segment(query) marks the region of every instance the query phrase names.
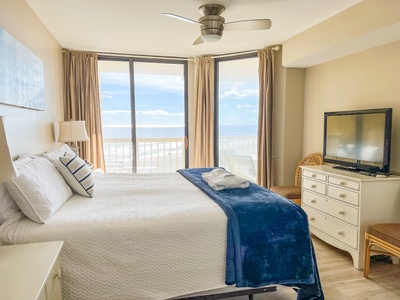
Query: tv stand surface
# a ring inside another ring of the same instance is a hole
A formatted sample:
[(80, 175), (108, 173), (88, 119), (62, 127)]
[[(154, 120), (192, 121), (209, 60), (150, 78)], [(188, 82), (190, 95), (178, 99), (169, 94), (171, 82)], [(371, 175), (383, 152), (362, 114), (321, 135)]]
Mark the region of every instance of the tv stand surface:
[(352, 167), (348, 167), (339, 165), (336, 165), (331, 168), (336, 169), (338, 169), (348, 171), (355, 172), (359, 172), (360, 170), (356, 168)]
[(359, 173), (359, 174), (368, 176), (377, 177), (381, 178), (390, 176), (389, 174), (373, 172), (365, 171), (361, 170), (357, 168), (352, 167), (348, 167), (339, 165), (332, 166), (333, 170), (334, 169), (342, 170), (355, 173)]
[(383, 178), (362, 175), (358, 172), (350, 172), (327, 165), (302, 167), (302, 207), (308, 216), (311, 232), (326, 242), (351, 254), (355, 269), (363, 269), (364, 239), (366, 226), (370, 224), (383, 223), (400, 223), (400, 216), (398, 209), (400, 202), (397, 196), (400, 192), (400, 177), (394, 175)]

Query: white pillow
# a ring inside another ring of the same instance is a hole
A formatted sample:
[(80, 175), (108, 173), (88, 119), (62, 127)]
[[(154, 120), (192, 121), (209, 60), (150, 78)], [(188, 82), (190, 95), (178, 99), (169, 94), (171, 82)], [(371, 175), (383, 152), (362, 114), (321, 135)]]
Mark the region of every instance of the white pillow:
[(19, 208), (9, 193), (6, 187), (5, 183), (0, 183), (0, 225), (6, 221), (12, 214), (20, 210)]
[(58, 169), (61, 174), (72, 189), (81, 195), (88, 197), (92, 197), (94, 192), (94, 177), (89, 167), (86, 162), (82, 160), (79, 156), (75, 155), (65, 154), (64, 156), (59, 158), (60, 162)]
[(20, 176), (10, 181), (6, 182), (7, 189), (23, 213), (32, 220), (38, 223), (45, 223), (61, 206), (66, 200), (72, 196), (72, 191), (58, 171), (50, 162), (43, 158), (36, 158), (28, 161), (21, 165), (15, 165), (19, 172)]
[(65, 155), (65, 154), (74, 155), (76, 155), (75, 154), (67, 144), (63, 144), (60, 148), (52, 152), (44, 153), (43, 156), (45, 158), (51, 162), (57, 169), (59, 168), (60, 164), (59, 158)]

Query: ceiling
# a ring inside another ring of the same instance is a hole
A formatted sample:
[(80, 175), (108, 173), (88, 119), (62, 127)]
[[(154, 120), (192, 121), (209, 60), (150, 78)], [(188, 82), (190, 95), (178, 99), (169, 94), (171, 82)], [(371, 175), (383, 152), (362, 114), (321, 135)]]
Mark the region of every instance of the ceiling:
[[(183, 57), (198, 56), (210, 54), (214, 55), (259, 49), (269, 46), (280, 44), (287, 39), (362, 1), (359, 0), (211, 0), (83, 0), (25, 0), (63, 48), (74, 50), (161, 56)], [(162, 15), (163, 11), (177, 14), (197, 21), (201, 15), (198, 11), (198, 7), (209, 3), (216, 3), (224, 5), (226, 9), (222, 14), (227, 22), (250, 19), (258, 19), (267, 18), (272, 20), (272, 26), (270, 30), (250, 31), (225, 31), (220, 41), (213, 43), (206, 43), (198, 45), (192, 45), (200, 34), (199, 25), (184, 22)]]

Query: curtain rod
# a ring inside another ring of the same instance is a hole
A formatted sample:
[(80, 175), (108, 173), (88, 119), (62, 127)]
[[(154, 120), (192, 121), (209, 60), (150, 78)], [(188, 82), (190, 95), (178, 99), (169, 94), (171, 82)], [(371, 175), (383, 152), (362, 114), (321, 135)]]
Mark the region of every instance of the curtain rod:
[[(184, 61), (188, 61), (197, 58), (195, 57), (186, 57), (164, 56), (151, 55), (129, 54), (125, 53), (103, 52), (97, 52), (98, 55), (120, 57), (146, 58), (151, 59), (180, 60)], [(239, 55), (251, 54), (255, 54), (259, 50), (248, 50), (250, 51), (235, 52), (217, 55), (211, 55), (212, 58), (221, 58)], [(266, 49), (270, 49), (275, 51), (279, 51), (281, 46), (277, 45)], [(69, 49), (63, 49), (63, 53), (64, 52)], [(72, 50), (70, 51), (74, 51), (76, 50)]]
[(176, 60), (178, 60), (187, 61), (187, 57), (183, 57), (167, 56), (147, 55), (132, 54), (120, 53), (100, 52), (98, 52), (98, 55), (108, 56), (123, 57), (141, 58), (154, 59)]
[[(258, 53), (257, 52), (258, 50), (250, 50), (248, 51), (236, 52), (224, 54), (210, 56), (213, 58), (221, 58), (233, 56), (239, 55), (252, 54)], [(275, 51), (279, 51), (281, 46), (277, 45), (276, 46), (264, 48), (266, 49), (270, 49)]]
[[(187, 60), (187, 57), (164, 56), (150, 55), (131, 54), (125, 53), (105, 52), (96, 52), (98, 56), (123, 57), (143, 58), (155, 59), (178, 60)], [(72, 51), (84, 52), (86, 51), (75, 50), (63, 49), (63, 53), (64, 52), (67, 50)], [(95, 52), (93, 51), (87, 51), (90, 52)]]

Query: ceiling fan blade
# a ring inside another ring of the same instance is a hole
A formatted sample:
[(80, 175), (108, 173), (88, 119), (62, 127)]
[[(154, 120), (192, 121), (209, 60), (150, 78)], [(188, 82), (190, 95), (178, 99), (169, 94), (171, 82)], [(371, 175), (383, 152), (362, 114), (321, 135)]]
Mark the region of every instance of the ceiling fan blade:
[(204, 43), (204, 41), (201, 35), (194, 41), (193, 45), (196, 45)]
[(243, 30), (263, 30), (270, 29), (271, 27), (271, 20), (269, 19), (255, 19), (253, 20), (244, 20), (240, 21), (228, 22), (224, 24), (224, 30), (240, 31)]
[(163, 13), (163, 15), (167, 16), (183, 21), (194, 24), (202, 24), (197, 21), (184, 17), (174, 14), (170, 13)]

